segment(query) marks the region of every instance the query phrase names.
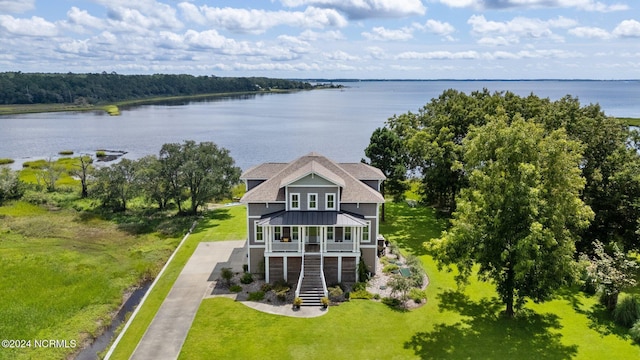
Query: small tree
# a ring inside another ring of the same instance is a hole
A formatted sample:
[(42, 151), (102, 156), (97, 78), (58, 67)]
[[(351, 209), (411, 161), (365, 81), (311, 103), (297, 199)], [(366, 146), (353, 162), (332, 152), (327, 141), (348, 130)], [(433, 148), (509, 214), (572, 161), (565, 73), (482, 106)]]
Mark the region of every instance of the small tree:
[(20, 181), (17, 172), (12, 171), (7, 168), (2, 168), (0, 171), (0, 205), (6, 200), (14, 199), (18, 199), (23, 195), (24, 191), (24, 185), (22, 181)]
[(391, 289), (391, 295), (395, 297), (400, 300), (404, 307), (406, 303), (409, 298), (409, 293), (412, 287), (412, 282), (410, 278), (406, 278), (401, 275), (395, 274), (397, 275), (393, 275), (387, 284)]
[(231, 286), (232, 282), (233, 274), (234, 276), (232, 269), (230, 268), (222, 268), (221, 271), (221, 275), (222, 279), (224, 279), (227, 286)]
[(636, 282), (634, 275), (638, 265), (637, 261), (628, 259), (626, 255), (615, 243), (611, 245), (611, 255), (606, 252), (604, 246), (599, 240), (594, 241), (595, 256), (591, 258), (583, 254), (582, 259), (588, 261), (587, 271), (591, 280), (602, 293), (601, 302), (608, 310), (612, 311), (615, 309), (620, 292), (626, 288), (634, 286)]
[(39, 171), (38, 170), (35, 174), (38, 185), (43, 184), (47, 191), (52, 192), (56, 191), (56, 182), (60, 177), (63, 171), (63, 168), (55, 162), (50, 158), (49, 158)]
[(79, 178), (81, 183), (81, 197), (85, 199), (88, 195), (88, 183), (87, 181), (90, 174), (90, 165), (94, 162), (90, 155), (81, 155), (79, 158), (79, 163), (75, 164), (75, 168), (70, 172)]

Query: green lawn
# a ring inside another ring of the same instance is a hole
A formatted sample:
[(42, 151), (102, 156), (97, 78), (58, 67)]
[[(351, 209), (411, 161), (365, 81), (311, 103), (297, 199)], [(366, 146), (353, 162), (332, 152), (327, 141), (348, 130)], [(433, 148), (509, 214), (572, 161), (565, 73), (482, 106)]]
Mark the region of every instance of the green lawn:
[[(161, 236), (156, 233), (144, 233), (134, 234), (124, 229), (118, 224), (104, 220), (99, 216), (68, 209), (51, 210), (24, 202), (16, 202), (0, 207), (0, 339), (38, 339), (75, 340), (79, 345), (85, 338), (97, 335), (101, 326), (110, 322), (110, 314), (121, 305), (123, 292), (146, 277), (154, 275), (178, 243), (179, 238)], [(59, 359), (75, 350), (62, 348), (18, 349), (0, 349), (0, 359)]]
[(437, 218), (433, 210), (421, 207), (411, 208), (403, 204), (389, 204), (387, 206), (387, 222), (380, 227), (385, 236), (398, 243), (404, 252), (419, 255), (430, 278), (430, 284), (427, 289), (428, 303), (421, 308), (408, 312), (396, 311), (374, 301), (357, 300), (330, 308), (329, 313), (318, 318), (300, 319), (276, 316), (259, 312), (228, 299), (216, 298), (203, 301), (181, 353), (181, 359), (259, 359), (270, 358), (291, 359), (407, 359), (412, 358), (433, 359), (640, 359), (640, 346), (632, 344), (624, 329), (615, 326), (593, 297), (586, 297), (577, 291), (566, 290), (555, 300), (541, 304), (529, 304), (513, 320), (499, 316), (504, 307), (495, 298), (496, 294), (492, 285), (473, 281), (461, 291), (457, 289), (452, 273), (439, 272), (422, 244), (440, 233), (446, 222)]
[(184, 243), (147, 298), (145, 303), (130, 326), (113, 353), (110, 359), (128, 359), (137, 345), (185, 265), (201, 241), (217, 241), (246, 239), (246, 206), (234, 206), (220, 208), (210, 212), (205, 216)]

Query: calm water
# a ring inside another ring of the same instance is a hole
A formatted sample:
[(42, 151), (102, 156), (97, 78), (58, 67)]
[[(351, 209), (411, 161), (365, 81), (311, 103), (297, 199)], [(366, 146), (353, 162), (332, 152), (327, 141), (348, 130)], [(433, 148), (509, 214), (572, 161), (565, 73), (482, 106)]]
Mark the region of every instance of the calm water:
[(6, 116), (0, 116), (0, 158), (14, 158), (18, 167), (26, 159), (56, 157), (60, 150), (72, 150), (78, 153), (94, 153), (96, 149), (123, 150), (128, 152), (127, 157), (136, 158), (150, 154), (157, 154), (162, 144), (190, 139), (197, 141), (212, 141), (230, 150), (238, 166), (244, 169), (264, 161), (288, 161), (312, 151), (317, 151), (337, 161), (359, 161), (364, 155), (364, 150), (374, 129), (383, 125), (388, 117), (410, 111), (414, 112), (447, 89), (452, 88), (469, 93), (484, 88), (494, 91), (510, 91), (523, 96), (534, 94), (556, 100), (567, 94), (577, 96), (582, 104), (599, 103), (607, 115), (640, 118), (640, 81), (406, 81), (345, 83), (348, 88), (301, 92), (286, 94), (271, 94), (220, 99), (183, 105), (149, 105), (123, 110), (121, 116), (111, 117), (103, 113), (52, 113)]

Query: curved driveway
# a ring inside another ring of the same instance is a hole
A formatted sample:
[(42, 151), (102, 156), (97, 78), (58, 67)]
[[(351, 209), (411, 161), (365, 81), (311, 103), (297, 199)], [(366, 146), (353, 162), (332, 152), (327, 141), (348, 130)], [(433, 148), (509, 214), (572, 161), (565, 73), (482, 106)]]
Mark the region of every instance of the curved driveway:
[(239, 241), (201, 242), (183, 269), (131, 357), (131, 359), (143, 359), (170, 360), (177, 359), (197, 311), (204, 296), (210, 287), (212, 282), (219, 278), (220, 270), (225, 267), (230, 267), (235, 272), (241, 272), (246, 253), (245, 240)]

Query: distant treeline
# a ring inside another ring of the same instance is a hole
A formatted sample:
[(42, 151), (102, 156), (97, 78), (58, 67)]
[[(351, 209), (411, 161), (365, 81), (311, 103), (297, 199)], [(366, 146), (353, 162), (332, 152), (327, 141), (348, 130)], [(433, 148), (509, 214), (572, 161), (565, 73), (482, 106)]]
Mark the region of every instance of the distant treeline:
[(290, 80), (259, 77), (228, 77), (156, 74), (152, 75), (123, 75), (115, 73), (98, 73), (80, 74), (4, 72), (0, 74), (0, 104), (40, 104), (63, 103), (97, 104), (144, 98), (178, 96), (232, 92), (262, 91), (277, 89), (282, 90), (305, 89), (311, 89), (312, 85), (306, 82)]

